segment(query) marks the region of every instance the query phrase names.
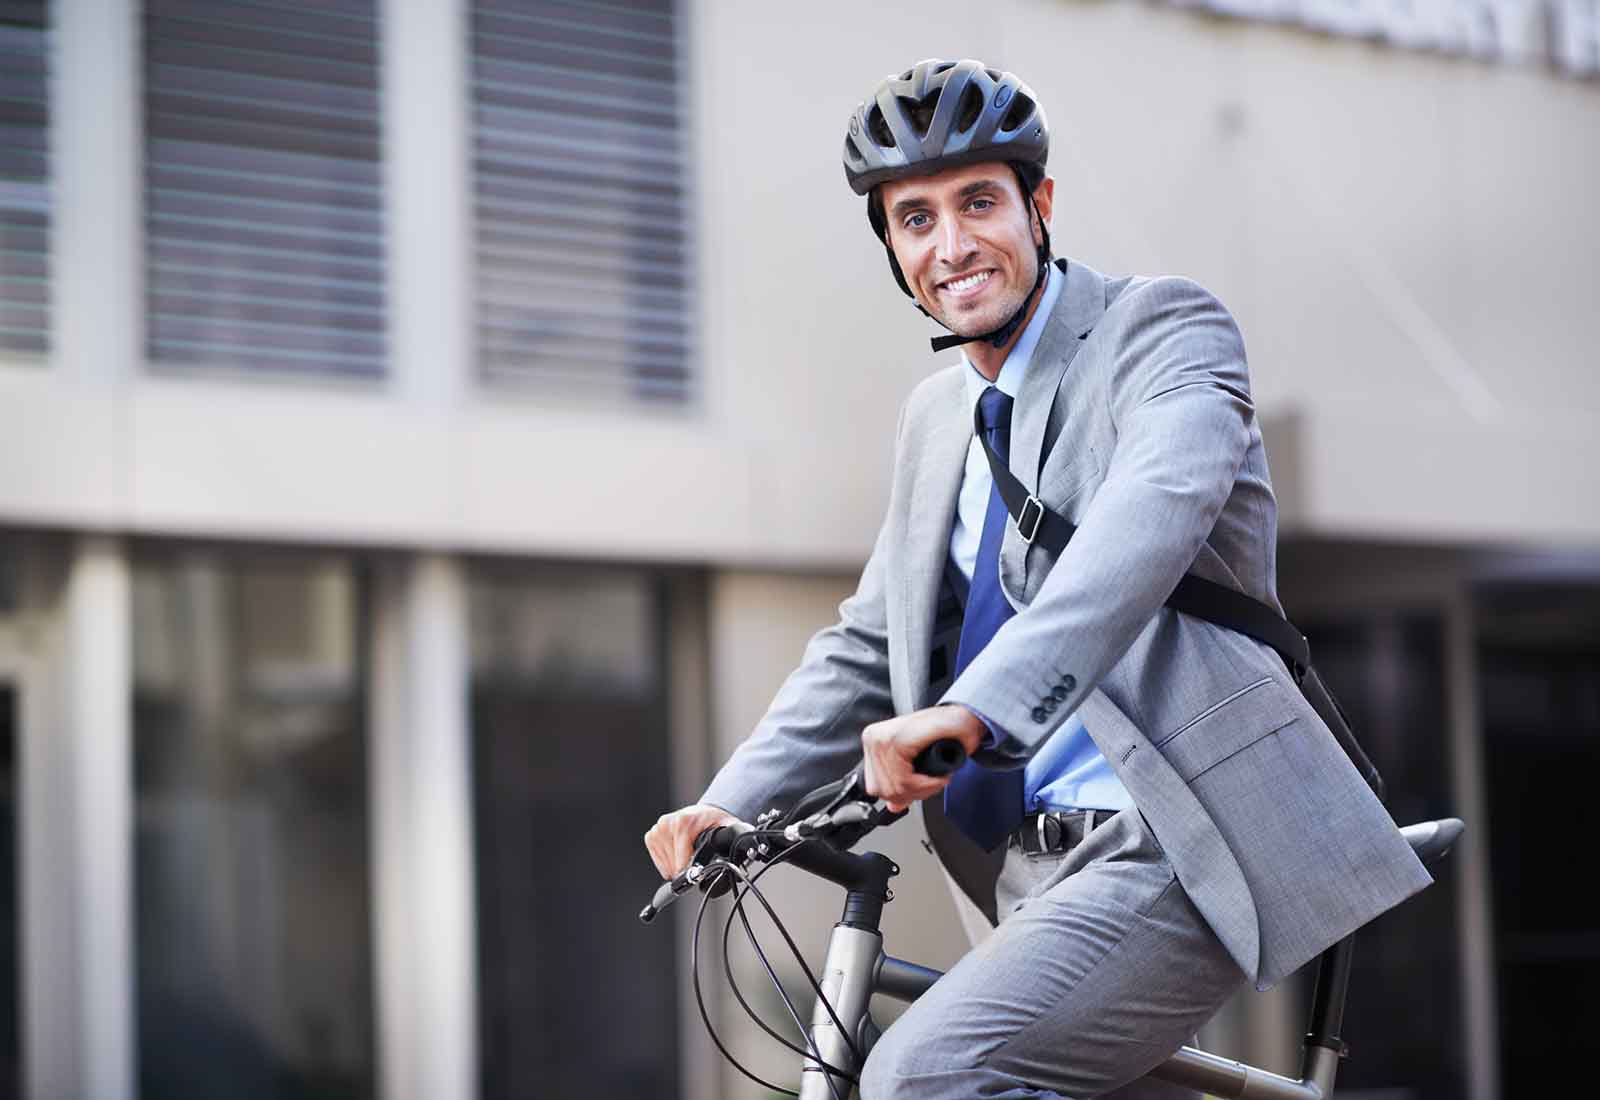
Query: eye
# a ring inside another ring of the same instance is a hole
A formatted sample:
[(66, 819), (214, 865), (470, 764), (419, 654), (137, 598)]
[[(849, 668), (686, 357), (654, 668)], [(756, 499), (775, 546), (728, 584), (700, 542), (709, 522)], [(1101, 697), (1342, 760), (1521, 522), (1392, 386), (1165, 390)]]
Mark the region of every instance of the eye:
[(987, 198), (980, 197), (973, 200), (969, 205), (969, 209), (979, 212), (985, 211), (993, 207), (995, 204), (994, 200)]
[(926, 213), (919, 212), (907, 216), (904, 221), (904, 226), (908, 229), (919, 229), (924, 227), (930, 223), (931, 219)]

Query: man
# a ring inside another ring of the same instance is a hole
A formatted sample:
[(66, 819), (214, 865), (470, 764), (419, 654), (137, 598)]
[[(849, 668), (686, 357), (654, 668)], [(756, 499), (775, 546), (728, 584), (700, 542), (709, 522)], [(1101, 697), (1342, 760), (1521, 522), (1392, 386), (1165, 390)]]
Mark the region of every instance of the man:
[[(663, 876), (681, 870), (701, 829), (783, 805), (863, 759), (867, 788), (897, 809), (920, 799), (943, 858), (1000, 926), (887, 1031), (869, 1056), (860, 1087), (863, 1100), (1170, 1095), (1167, 1085), (1137, 1079), (1177, 1049), (1247, 979), (1264, 989), (1431, 879), (1270, 647), (1163, 604), (1188, 571), (1275, 608), (1275, 509), (1238, 327), (1213, 296), (1186, 279), (1107, 278), (1076, 262), (1049, 262), (1054, 183), (1045, 173), (1049, 128), (1032, 92), (1015, 77), (971, 61), (928, 61), (883, 81), (851, 118), (843, 160), (901, 287), (965, 349), (963, 360), (919, 384), (901, 413), (889, 512), (856, 592), (840, 608), (840, 623), (817, 634), (757, 729), (721, 770), (699, 803), (662, 817), (645, 841)], [(927, 744), (955, 737), (974, 759), (948, 781), (915, 775), (910, 762)], [(1030, 499), (1011, 511), (995, 486), (994, 468), (1020, 481)], [(1066, 520), (1078, 530), (1057, 552), (1037, 537), (1042, 524)], [(975, 881), (972, 857), (988, 850), (999, 864), (993, 886)]]

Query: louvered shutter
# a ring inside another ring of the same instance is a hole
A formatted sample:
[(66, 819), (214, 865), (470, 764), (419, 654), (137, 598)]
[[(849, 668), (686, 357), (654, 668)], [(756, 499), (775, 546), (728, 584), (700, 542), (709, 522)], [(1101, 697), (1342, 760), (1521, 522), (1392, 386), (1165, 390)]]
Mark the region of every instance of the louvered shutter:
[(0, 0), (0, 350), (45, 353), (49, 347), (50, 307), (50, 214), (48, 104), (48, 5), (44, 1)]
[(581, 388), (585, 391), (683, 402), (692, 396), (689, 350), (692, 304), (677, 7), (673, 1), (586, 3), (563, 0), (478, 0), (470, 12), (473, 70), (478, 362), (485, 374)]
[(281, 0), (260, 4), (198, 0), (149, 0), (145, 10), (146, 202), (149, 356), (158, 364), (243, 368), (253, 372), (376, 375), (385, 369), (384, 254), (378, 102), (378, 35), (374, 0)]

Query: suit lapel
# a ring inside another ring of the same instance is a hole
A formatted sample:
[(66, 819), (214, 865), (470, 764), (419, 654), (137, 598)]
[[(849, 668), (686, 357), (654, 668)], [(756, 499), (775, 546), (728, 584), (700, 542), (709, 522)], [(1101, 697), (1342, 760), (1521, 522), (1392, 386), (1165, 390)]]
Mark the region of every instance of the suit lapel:
[[(1104, 278), (1078, 262), (1066, 262), (1066, 284), (1057, 300), (1027, 368), (1016, 400), (1008, 467), (1030, 493), (1038, 493), (1039, 475), (1044, 465), (1043, 444), (1052, 409), (1063, 380), (1080, 347), (1104, 311)], [(1000, 571), (1003, 589), (1014, 604), (1025, 589), (1025, 564), (1027, 545), (1023, 543), (1013, 524), (1009, 524), (1001, 550)]]
[(921, 707), (929, 680), (929, 657), (937, 602), (946, 564), (959, 491), (972, 432), (970, 410), (966, 406), (964, 381), (959, 371), (952, 371), (946, 397), (936, 403), (927, 428), (909, 438), (920, 445), (912, 465), (910, 492), (904, 506), (905, 537), (903, 547), (905, 598), (902, 602), (905, 618), (901, 625), (907, 648), (910, 706)]

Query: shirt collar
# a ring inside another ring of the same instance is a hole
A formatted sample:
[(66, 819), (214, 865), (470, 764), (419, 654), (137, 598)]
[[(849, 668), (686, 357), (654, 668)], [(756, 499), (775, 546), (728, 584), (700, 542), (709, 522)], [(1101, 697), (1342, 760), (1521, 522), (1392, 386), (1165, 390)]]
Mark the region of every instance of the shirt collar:
[[(1047, 277), (1038, 305), (1019, 339), (1008, 354), (993, 385), (1009, 396), (1015, 398), (1019, 392), (1023, 376), (1065, 282), (1054, 262), (1047, 265)], [(975, 407), (982, 394), (991, 384), (972, 364), (963, 350), (962, 358), (967, 368), (964, 374), (969, 405)]]

